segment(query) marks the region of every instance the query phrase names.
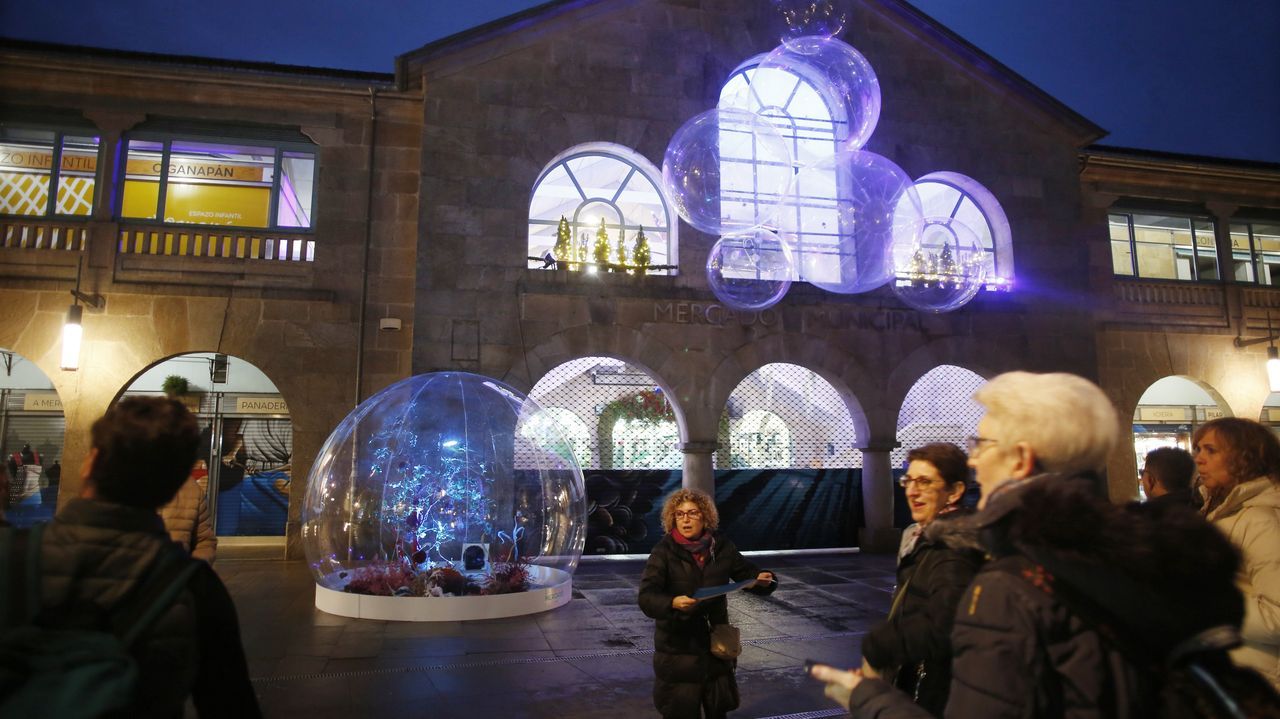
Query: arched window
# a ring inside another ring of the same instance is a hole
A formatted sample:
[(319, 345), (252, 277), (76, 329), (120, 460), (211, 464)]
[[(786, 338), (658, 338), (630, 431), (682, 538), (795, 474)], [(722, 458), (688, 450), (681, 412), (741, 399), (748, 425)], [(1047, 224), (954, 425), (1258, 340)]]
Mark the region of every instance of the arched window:
[(734, 459), (734, 465), (749, 468), (785, 468), (791, 466), (791, 438), (789, 429), (781, 417), (771, 411), (761, 410), (751, 410), (733, 424), (730, 435), (731, 455)]
[[(721, 89), (718, 107), (745, 110), (768, 117), (790, 145), (797, 168), (833, 154), (837, 147), (837, 127), (846, 121), (844, 108), (823, 95), (818, 84), (803, 76), (803, 67), (791, 71), (773, 67), (759, 77), (756, 68), (764, 57), (760, 55), (738, 67)], [(839, 250), (839, 226), (835, 207), (845, 181), (833, 170), (829, 173), (808, 172), (791, 187), (793, 198), (786, 201), (775, 222), (776, 228), (794, 242), (795, 280), (838, 283), (841, 264), (832, 260)], [(776, 204), (780, 198), (760, 194), (759, 203)], [(741, 176), (750, 177), (755, 173), (745, 171)], [(751, 162), (754, 158), (747, 158), (739, 162)]]
[(650, 422), (622, 417), (616, 420), (612, 431), (613, 453), (612, 469), (680, 469), (683, 465), (683, 454), (679, 446), (679, 433), (676, 423), (670, 420)]
[(1008, 290), (1014, 277), (1010, 227), (1007, 218), (995, 197), (982, 185), (975, 180), (959, 173), (941, 171), (925, 175), (915, 182), (923, 207), (925, 217), (952, 218), (961, 221), (977, 234), (987, 254), (987, 288)]
[[(565, 442), (564, 446), (540, 447), (563, 456), (570, 453), (574, 456), (580, 467), (594, 467), (592, 434), (583, 420), (570, 410), (559, 407), (545, 407), (543, 411), (522, 423), (520, 430), (522, 436), (529, 439), (547, 437), (545, 423), (553, 423)], [(518, 465), (523, 466), (519, 461)]]
[[(607, 263), (626, 266), (645, 265), (662, 269), (650, 269), (648, 273), (673, 274), (677, 261), (677, 225), (659, 187), (660, 171), (641, 155), (625, 147), (604, 143), (593, 143), (572, 148), (553, 160), (535, 183), (530, 201), (528, 254), (530, 268), (553, 268), (547, 257), (554, 258), (558, 268), (594, 272), (603, 269), (595, 250), (598, 238), (604, 237), (609, 249)], [(648, 251), (647, 263), (637, 256), (642, 240)]]

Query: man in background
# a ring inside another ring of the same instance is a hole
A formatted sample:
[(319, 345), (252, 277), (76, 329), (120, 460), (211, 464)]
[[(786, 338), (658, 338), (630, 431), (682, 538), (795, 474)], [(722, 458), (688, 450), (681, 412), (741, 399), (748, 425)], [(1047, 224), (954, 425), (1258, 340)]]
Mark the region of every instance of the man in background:
[(1149, 452), (1145, 458), (1140, 480), (1148, 505), (1153, 507), (1180, 506), (1196, 509), (1200, 503), (1192, 489), (1192, 482), (1195, 472), (1195, 463), (1189, 452), (1175, 447), (1161, 447)]

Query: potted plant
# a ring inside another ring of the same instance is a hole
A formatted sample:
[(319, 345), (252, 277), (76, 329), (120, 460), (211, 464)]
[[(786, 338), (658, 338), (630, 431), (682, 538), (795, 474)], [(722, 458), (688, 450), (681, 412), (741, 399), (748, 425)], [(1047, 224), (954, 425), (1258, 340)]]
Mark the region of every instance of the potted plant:
[(189, 393), (189, 382), (185, 377), (178, 375), (169, 375), (164, 380), (162, 384), (162, 390), (169, 398), (178, 398)]

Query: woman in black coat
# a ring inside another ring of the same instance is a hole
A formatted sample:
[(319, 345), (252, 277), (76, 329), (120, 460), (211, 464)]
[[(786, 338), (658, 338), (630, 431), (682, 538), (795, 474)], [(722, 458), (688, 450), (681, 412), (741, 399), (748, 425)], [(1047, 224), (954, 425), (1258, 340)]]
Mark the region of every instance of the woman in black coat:
[(731, 541), (717, 533), (718, 514), (709, 495), (696, 490), (680, 489), (667, 498), (662, 511), (663, 528), (667, 532), (651, 552), (641, 582), (638, 599), (642, 612), (656, 620), (654, 661), (655, 681), (653, 696), (656, 708), (666, 719), (697, 719), (704, 714), (709, 719), (720, 718), (738, 706), (738, 693), (734, 675), (735, 661), (719, 659), (710, 653), (711, 626), (728, 623), (726, 595), (699, 600), (692, 597), (698, 589), (755, 578), (748, 590), (761, 595), (770, 594), (777, 585), (773, 573), (762, 571), (742, 556)]
[(897, 573), (898, 587), (889, 616), (866, 634), (862, 642), (863, 675), (892, 677), (894, 683), (934, 716), (940, 716), (947, 700), (951, 676), (951, 632), (957, 604), (983, 561), (975, 531), (951, 520), (967, 512), (958, 508), (969, 476), (965, 452), (949, 443), (932, 443), (909, 452), (907, 473), (900, 479), (915, 523), (904, 532)]

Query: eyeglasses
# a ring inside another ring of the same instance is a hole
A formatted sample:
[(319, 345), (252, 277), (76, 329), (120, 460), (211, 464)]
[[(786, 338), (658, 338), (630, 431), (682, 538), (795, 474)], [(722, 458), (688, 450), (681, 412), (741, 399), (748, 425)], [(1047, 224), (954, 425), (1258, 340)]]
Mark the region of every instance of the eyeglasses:
[(702, 517), (701, 510), (678, 510), (674, 512), (674, 516), (677, 520), (685, 518), (697, 520)]
[(979, 452), (985, 443), (998, 443), (997, 439), (981, 437), (976, 435), (970, 435), (966, 441), (966, 445), (968, 453), (971, 457)]
[(928, 490), (938, 485), (943, 483), (943, 480), (937, 480), (927, 477), (914, 477), (909, 475), (905, 475), (898, 479), (898, 484), (904, 489), (909, 489), (911, 484), (915, 484), (918, 489), (922, 490)]

